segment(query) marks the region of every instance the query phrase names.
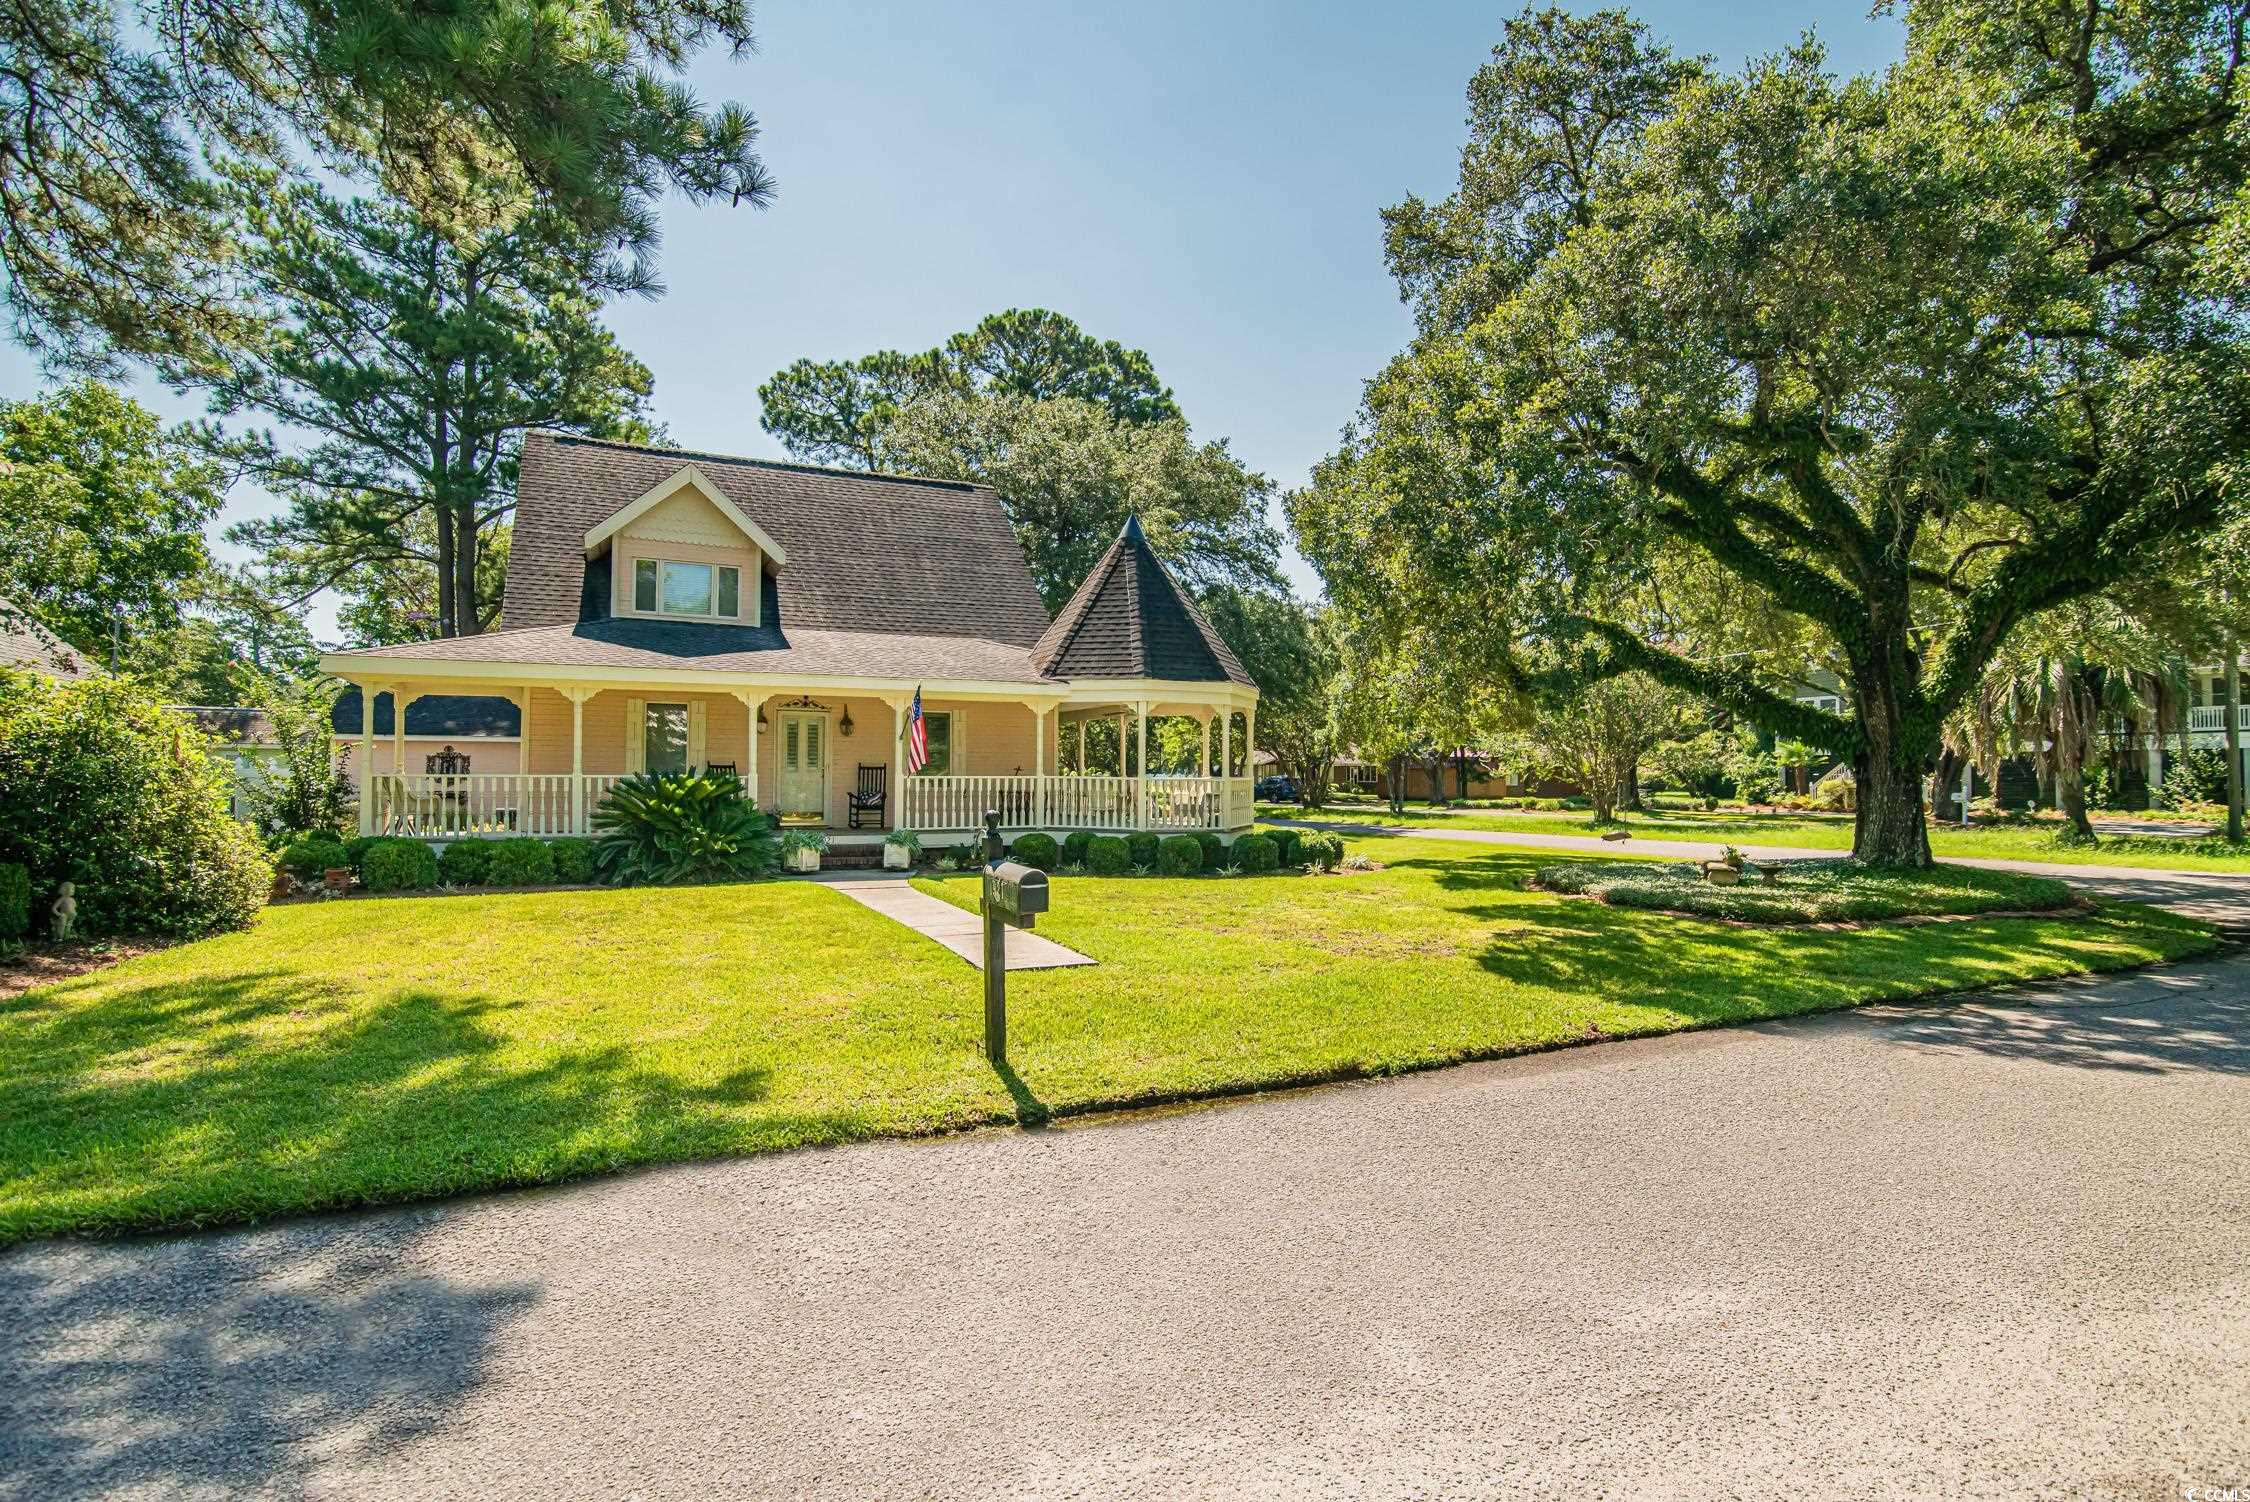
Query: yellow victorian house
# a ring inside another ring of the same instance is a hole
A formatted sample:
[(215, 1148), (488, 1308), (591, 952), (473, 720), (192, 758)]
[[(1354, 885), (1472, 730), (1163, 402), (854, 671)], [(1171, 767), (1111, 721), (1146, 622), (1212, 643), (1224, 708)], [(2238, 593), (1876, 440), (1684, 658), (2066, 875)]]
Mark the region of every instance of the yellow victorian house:
[[(1011, 831), (1241, 830), (1251, 823), (1255, 684), (1130, 521), (1059, 615), (1049, 618), (998, 496), (982, 485), (835, 470), (538, 433), (525, 442), (500, 627), (476, 636), (328, 654), (322, 667), (356, 687), (349, 765), (358, 788), (360, 830), (449, 838), (583, 833), (609, 785), (637, 772), (709, 768), (742, 776), (762, 806), (850, 845), (907, 827), (933, 845), (965, 840), (991, 808)], [(928, 764), (906, 776), (905, 737), (918, 694), (928, 743)], [(444, 737), (444, 725), (477, 722), (515, 730), (506, 745)], [(1168, 737), (1169, 758), (1151, 744), (1151, 722), (1182, 715), (1198, 724)], [(418, 702), (443, 699), (445, 717), (418, 716)]]

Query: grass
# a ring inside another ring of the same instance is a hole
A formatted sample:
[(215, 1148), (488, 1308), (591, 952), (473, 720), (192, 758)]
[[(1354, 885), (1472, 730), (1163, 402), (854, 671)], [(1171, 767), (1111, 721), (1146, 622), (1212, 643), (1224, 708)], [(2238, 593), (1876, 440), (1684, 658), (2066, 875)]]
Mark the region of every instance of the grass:
[(1535, 882), (1543, 890), (1592, 896), (1617, 907), (1677, 912), (1757, 923), (1865, 922), (1912, 917), (2060, 910), (2075, 905), (2075, 893), (2062, 881), (2027, 874), (1943, 865), (1921, 873), (1868, 869), (1848, 860), (1793, 862), (1769, 885), (1752, 871), (1736, 887), (1709, 884), (1696, 863), (1661, 863), (1633, 860), (1599, 860), (1542, 867)]
[[(1592, 835), (1621, 826), (1640, 838), (1711, 841), (1752, 844), (1847, 852), (1852, 846), (1852, 816), (1797, 813), (1762, 815), (1737, 811), (1663, 810), (1651, 815), (1622, 815), (1618, 825), (1598, 825), (1586, 813), (1546, 813), (1476, 809), (1452, 811), (1410, 806), (1402, 816), (1394, 816), (1385, 805), (1345, 805), (1310, 813), (1290, 805), (1259, 805), (1261, 818), (1311, 818), (1328, 821), (1523, 833)], [(1931, 826), (1932, 853), (1941, 858), (1999, 859), (2126, 868), (2225, 872), (2250, 877), (2250, 842), (2229, 850), (2224, 840), (2191, 841), (2154, 836), (2105, 835), (2093, 846), (2061, 844), (2054, 828), (2020, 825), (1958, 827), (1939, 824)]]
[[(950, 954), (822, 887), (781, 883), (662, 891), (570, 891), (297, 905), (270, 910), (255, 929), (147, 955), (0, 1003), (0, 1237), (180, 1227), (554, 1180), (631, 1165), (908, 1134), (1356, 1075), (2176, 958), (2208, 948), (2208, 928), (2146, 909), (2118, 908), (2091, 920), (2001, 919), (1859, 931), (1731, 929), (1525, 891), (1533, 856), (1390, 838), (1383, 871), (1329, 877), (1060, 879), (1042, 931), (1099, 959), (1097, 967), (1011, 976), (1012, 1072), (996, 1073), (979, 1054), (979, 977)], [(917, 885), (971, 906), (976, 878), (939, 876)]]

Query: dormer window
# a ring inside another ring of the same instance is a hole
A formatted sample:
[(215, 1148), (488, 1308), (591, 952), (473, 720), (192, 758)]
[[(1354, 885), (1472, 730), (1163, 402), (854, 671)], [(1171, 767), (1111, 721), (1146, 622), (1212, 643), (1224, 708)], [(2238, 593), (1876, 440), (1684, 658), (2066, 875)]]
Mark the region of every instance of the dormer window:
[(638, 613), (735, 618), (740, 615), (741, 571), (738, 567), (640, 557), (634, 564), (634, 608)]

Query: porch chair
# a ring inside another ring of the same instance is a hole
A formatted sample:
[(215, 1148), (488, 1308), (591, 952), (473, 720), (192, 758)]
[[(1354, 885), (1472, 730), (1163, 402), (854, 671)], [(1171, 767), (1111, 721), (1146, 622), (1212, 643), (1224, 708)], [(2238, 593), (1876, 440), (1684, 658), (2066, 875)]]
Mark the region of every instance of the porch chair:
[(854, 829), (860, 828), (863, 815), (872, 815), (878, 827), (884, 825), (887, 806), (887, 765), (858, 764), (856, 786), (848, 800), (848, 826)]

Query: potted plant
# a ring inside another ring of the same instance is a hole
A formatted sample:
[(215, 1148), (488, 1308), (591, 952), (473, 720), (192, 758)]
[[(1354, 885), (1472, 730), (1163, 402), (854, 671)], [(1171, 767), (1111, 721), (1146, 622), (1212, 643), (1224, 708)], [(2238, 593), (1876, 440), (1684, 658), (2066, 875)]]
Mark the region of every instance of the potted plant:
[(1745, 856), (1735, 847), (1728, 845), (1723, 847), (1719, 860), (1704, 862), (1703, 873), (1708, 884), (1727, 886), (1740, 884)]
[(910, 869), (919, 855), (921, 848), (918, 836), (912, 829), (899, 828), (891, 830), (886, 836), (881, 849), (884, 869), (903, 870)]
[(826, 848), (825, 835), (816, 831), (792, 830), (783, 834), (780, 845), (783, 868), (788, 871), (805, 873), (816, 872), (820, 869), (820, 859)]

